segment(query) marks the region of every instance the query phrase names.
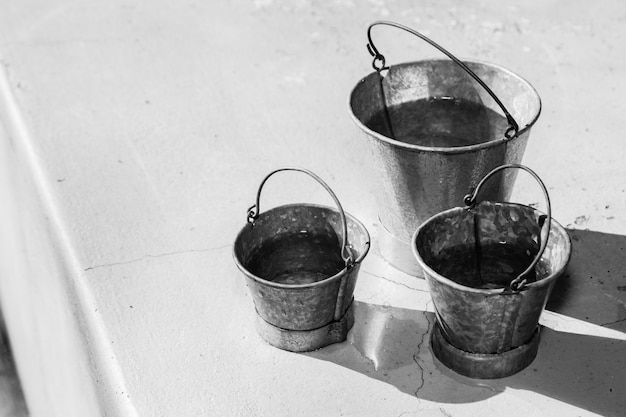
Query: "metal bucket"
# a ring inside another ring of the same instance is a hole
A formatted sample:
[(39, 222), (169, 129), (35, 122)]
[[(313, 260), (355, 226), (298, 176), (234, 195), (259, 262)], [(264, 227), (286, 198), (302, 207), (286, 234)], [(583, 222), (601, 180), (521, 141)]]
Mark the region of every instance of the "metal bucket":
[[(377, 211), (382, 228), (380, 243), (382, 256), (395, 267), (414, 276), (420, 270), (410, 250), (412, 234), (419, 225), (434, 214), (455, 206), (463, 197), (468, 188), (496, 166), (521, 162), (531, 128), (540, 115), (541, 101), (535, 89), (525, 80), (508, 70), (494, 64), (472, 61), (462, 62), (440, 46), (414, 30), (392, 22), (375, 22), (368, 27), (368, 49), (374, 57), (373, 66), (376, 71), (359, 81), (350, 94), (348, 106), (350, 115), (367, 139), (372, 159), (371, 164), (376, 174)], [(374, 46), (370, 34), (372, 27), (381, 24), (400, 28), (421, 38), (447, 55), (452, 60), (423, 60), (388, 67), (382, 54)], [(509, 172), (484, 190), (485, 198), (496, 201), (509, 199), (517, 172)]]
[[(323, 180), (309, 170), (298, 168), (283, 168), (272, 172), (263, 180), (258, 190), (256, 204), (248, 210), (248, 222), (239, 233), (235, 240), (233, 252), (235, 263), (244, 275), (256, 308), (258, 333), (271, 345), (290, 351), (307, 351), (345, 340), (348, 331), (353, 324), (352, 303), (359, 268), (370, 247), (370, 239), (368, 231), (360, 221), (345, 212), (334, 193)], [(294, 204), (279, 206), (261, 214), (259, 202), (263, 186), (269, 177), (280, 171), (297, 171), (305, 173), (317, 180), (329, 193), (337, 204), (337, 209), (311, 204)]]
[[(566, 230), (552, 218), (548, 193), (540, 179), (529, 168), (519, 165), (505, 165), (492, 170), (465, 199), (466, 207), (458, 207), (444, 211), (430, 218), (416, 230), (412, 241), (414, 254), (425, 275), (435, 308), (438, 326), (433, 332), (431, 340), (434, 353), (444, 364), (464, 375), (477, 378), (495, 378), (511, 375), (529, 365), (536, 355), (539, 338), (538, 321), (557, 278), (563, 274), (571, 254), (571, 242)], [(543, 189), (548, 209), (546, 214), (528, 206), (512, 203), (484, 201), (476, 205), (476, 198), (484, 182), (494, 174), (506, 168), (520, 168), (532, 174)]]

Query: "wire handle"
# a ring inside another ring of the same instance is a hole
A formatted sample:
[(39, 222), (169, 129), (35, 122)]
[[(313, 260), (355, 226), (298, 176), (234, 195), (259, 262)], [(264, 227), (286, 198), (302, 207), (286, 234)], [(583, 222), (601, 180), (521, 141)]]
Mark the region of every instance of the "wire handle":
[(367, 48), (369, 52), (374, 58), (372, 64), (373, 68), (379, 73), (384, 70), (390, 68), (386, 63), (385, 57), (378, 51), (373, 42), (371, 35), (371, 29), (377, 25), (385, 25), (398, 28), (410, 33), (420, 38), (434, 47), (447, 56), (458, 65), (483, 87), (486, 91), (495, 101), (504, 113), (509, 124), (509, 126), (503, 135), (507, 138), (511, 139), (517, 136), (519, 131), (519, 125), (512, 116), (504, 105), (495, 94), (468, 66), (445, 49), (424, 35), (409, 27), (390, 21), (377, 21), (370, 24), (367, 30), (368, 43)]
[[(510, 288), (514, 291), (521, 291), (527, 283), (526, 275), (533, 270), (541, 258), (547, 246), (551, 225), (552, 218), (551, 211), (551, 205), (547, 189), (538, 175), (532, 170), (524, 165), (516, 164), (506, 164), (496, 168), (487, 174), (479, 181), (478, 185), (470, 190), (469, 194), (464, 197), (464, 202), (469, 209), (474, 208), (480, 190), (484, 183), (492, 176), (496, 173), (502, 170), (512, 168), (517, 169), (521, 169), (531, 174), (538, 183), (542, 189), (546, 203), (547, 209), (547, 220), (539, 225), (541, 229), (538, 235), (538, 239), (540, 244), (540, 249), (531, 264), (510, 283)], [(544, 227), (546, 238), (542, 240), (542, 234)]]
[(319, 176), (307, 169), (294, 167), (286, 167), (274, 170), (267, 175), (260, 184), (258, 190), (256, 198), (256, 203), (247, 210), (247, 221), (253, 224), (260, 214), (260, 198), (263, 186), (270, 177), (275, 174), (282, 171), (295, 171), (305, 173), (317, 181), (332, 197), (338, 209), (342, 225), (342, 244), (341, 255), (345, 263), (346, 267), (350, 268), (355, 264), (354, 256), (349, 246), (347, 236), (347, 223), (345, 213), (340, 202), (332, 190)]

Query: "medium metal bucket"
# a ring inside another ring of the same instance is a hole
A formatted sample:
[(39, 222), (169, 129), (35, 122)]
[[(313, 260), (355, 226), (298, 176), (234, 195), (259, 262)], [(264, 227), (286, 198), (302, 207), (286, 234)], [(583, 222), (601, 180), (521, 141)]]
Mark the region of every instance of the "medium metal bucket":
[[(397, 268), (412, 275), (419, 273), (420, 269), (411, 253), (411, 237), (416, 228), (431, 216), (456, 205), (463, 197), (468, 188), (496, 166), (521, 162), (532, 126), (539, 117), (541, 106), (539, 95), (528, 82), (505, 68), (484, 62), (460, 61), (440, 46), (414, 30), (392, 22), (375, 22), (368, 27), (369, 51), (374, 56), (373, 67), (377, 70), (358, 82), (349, 96), (348, 108), (350, 116), (367, 138), (372, 167), (376, 175), (375, 186), (379, 220), (382, 226), (380, 249), (384, 258)], [(372, 43), (370, 32), (372, 27), (381, 24), (397, 27), (418, 36), (448, 56), (452, 60), (423, 60), (387, 67), (383, 56)], [(509, 199), (517, 172), (509, 172), (484, 190), (485, 198), (496, 201)]]
[[(431, 341), (436, 356), (445, 364), (463, 375), (480, 378), (493, 378), (506, 376), (519, 371), (531, 363), (537, 352), (538, 340), (538, 321), (557, 278), (563, 274), (571, 254), (571, 242), (566, 230), (552, 218), (548, 194), (541, 180), (529, 168), (519, 165), (505, 165), (492, 170), (465, 200), (467, 207), (458, 207), (444, 211), (430, 218), (418, 228), (412, 241), (414, 254), (425, 275), (435, 308), (438, 327), (434, 329)], [(548, 207), (547, 214), (521, 204), (484, 201), (476, 205), (476, 197), (484, 182), (494, 174), (506, 168), (521, 168), (531, 173), (543, 188)]]
[[(243, 272), (258, 315), (257, 330), (266, 341), (279, 348), (292, 351), (307, 351), (345, 340), (348, 330), (353, 325), (352, 302), (359, 268), (370, 247), (369, 233), (361, 222), (344, 211), (333, 191), (315, 174), (305, 169), (297, 168), (283, 168), (272, 172), (263, 180), (258, 190), (256, 204), (248, 210), (248, 222), (239, 233), (234, 244), (233, 254), (236, 265)], [(297, 171), (305, 173), (317, 180), (329, 193), (337, 204), (337, 209), (311, 204), (294, 204), (279, 206), (261, 214), (259, 203), (262, 188), (269, 177), (280, 171)]]

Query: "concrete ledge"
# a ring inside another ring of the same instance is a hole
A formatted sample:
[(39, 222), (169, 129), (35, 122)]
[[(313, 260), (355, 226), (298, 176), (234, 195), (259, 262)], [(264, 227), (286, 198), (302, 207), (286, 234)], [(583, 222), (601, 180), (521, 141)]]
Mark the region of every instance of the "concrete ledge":
[(0, 208), (0, 273), (0, 298), (27, 402), (32, 416), (84, 416), (117, 415), (133, 416), (134, 412), (128, 398), (113, 392), (124, 392), (123, 382), (115, 361), (115, 356), (103, 341), (103, 324), (94, 311), (92, 299), (78, 269), (45, 174), (32, 147), (31, 139), (12, 94), (5, 72), (0, 68), (0, 179), (0, 194), (4, 197)]

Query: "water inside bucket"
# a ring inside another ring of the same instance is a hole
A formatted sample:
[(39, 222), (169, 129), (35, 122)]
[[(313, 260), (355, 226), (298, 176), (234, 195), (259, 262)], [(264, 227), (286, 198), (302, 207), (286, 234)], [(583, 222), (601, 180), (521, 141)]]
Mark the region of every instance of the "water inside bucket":
[[(466, 245), (460, 245), (444, 248), (437, 256), (431, 267), (441, 275), (457, 283), (468, 287), (486, 289), (504, 288), (530, 265), (534, 258), (536, 252), (518, 245), (506, 244), (496, 244), (482, 245), (478, 250), (473, 243)], [(540, 263), (537, 268), (528, 274), (528, 281), (531, 282), (541, 278), (543, 268)]]
[(337, 237), (324, 234), (315, 235), (305, 231), (299, 233), (283, 234), (263, 244), (254, 252), (247, 267), (251, 273), (266, 280), (283, 284), (305, 284), (317, 282), (337, 274), (345, 267), (345, 262), (341, 256), (341, 245)]
[(508, 126), (507, 118), (481, 104), (466, 100), (447, 96), (445, 97), (433, 97), (397, 104), (382, 109), (376, 113), (365, 123), (367, 127), (385, 136), (410, 144), (431, 147), (452, 147), (467, 146), (502, 138)]

